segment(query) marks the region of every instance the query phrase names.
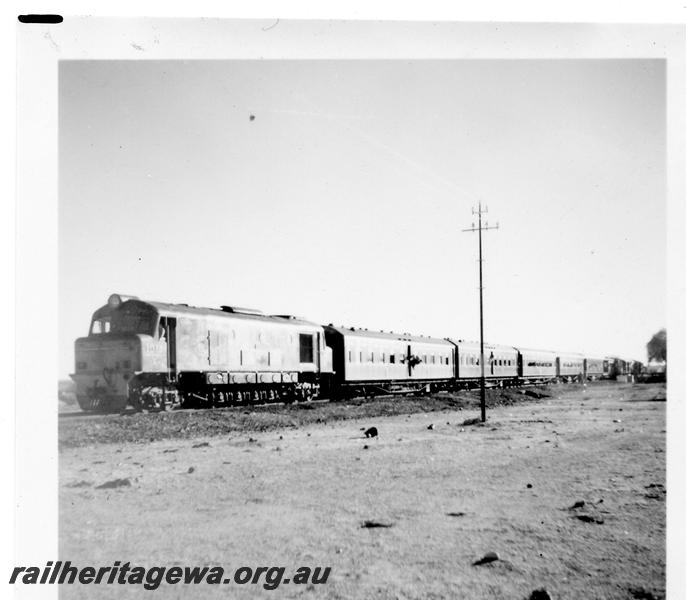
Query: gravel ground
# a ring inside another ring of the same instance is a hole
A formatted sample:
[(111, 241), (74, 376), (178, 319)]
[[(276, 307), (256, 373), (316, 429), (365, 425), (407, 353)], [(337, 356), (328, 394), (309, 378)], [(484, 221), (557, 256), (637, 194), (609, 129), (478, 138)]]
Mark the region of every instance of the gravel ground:
[[(490, 410), (486, 426), (465, 426), (463, 420), (477, 415), (472, 394), (443, 398), (381, 401), (355, 406), (330, 405), (306, 408), (180, 412), (169, 414), (72, 418), (60, 422), (60, 559), (83, 565), (111, 565), (116, 559), (142, 565), (222, 565), (230, 573), (239, 566), (284, 566), (289, 574), (300, 566), (332, 566), (328, 583), (315, 586), (285, 584), (272, 592), (259, 585), (164, 585), (155, 593), (165, 598), (263, 597), (268, 598), (527, 598), (535, 588), (545, 588), (552, 598), (664, 598), (665, 583), (665, 385), (595, 384), (584, 386), (551, 386), (548, 397), (526, 403), (514, 390), (490, 400), (502, 403)], [(72, 586), (60, 588), (63, 598), (128, 597), (152, 593), (137, 586)], [(379, 438), (365, 439), (361, 430), (377, 426)], [(472, 564), (491, 551), (500, 559), (484, 564)], [(129, 482), (121, 487), (97, 488), (118, 479)], [(390, 527), (363, 527), (367, 520)]]
[[(340, 420), (377, 417), (439, 411), (471, 409), (479, 405), (479, 393), (477, 389), (450, 394), (440, 394), (422, 397), (378, 397), (373, 399), (325, 403), (318, 402), (287, 405), (271, 405), (205, 410), (180, 410), (158, 413), (128, 413), (99, 415), (78, 410), (60, 414), (59, 427), (59, 448), (65, 448), (104, 443), (144, 443), (169, 439), (191, 439), (201, 436), (224, 436), (241, 432), (255, 432), (298, 427), (311, 424), (325, 424)], [(491, 407), (533, 401), (553, 395), (559, 390), (580, 389), (579, 384), (572, 386), (537, 386), (515, 389), (487, 389), (487, 406)]]

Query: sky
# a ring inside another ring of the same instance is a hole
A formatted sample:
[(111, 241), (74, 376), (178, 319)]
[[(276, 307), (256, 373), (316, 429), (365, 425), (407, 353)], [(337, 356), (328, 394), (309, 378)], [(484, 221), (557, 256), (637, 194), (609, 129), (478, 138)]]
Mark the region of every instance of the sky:
[(664, 60), (372, 60), (60, 61), (59, 82), (59, 376), (73, 372), (73, 340), (87, 333), (91, 314), (115, 291), (148, 299), (214, 307), (224, 304), (255, 307), (273, 314), (296, 314), (316, 322), (475, 340), (479, 337), (477, 235), (461, 231), (475, 222), (471, 211), (481, 200), (488, 208), (487, 222), (500, 228), (484, 233), (484, 287), (485, 339), (493, 343), (645, 360), (645, 343), (665, 324), (666, 298), (666, 113)]

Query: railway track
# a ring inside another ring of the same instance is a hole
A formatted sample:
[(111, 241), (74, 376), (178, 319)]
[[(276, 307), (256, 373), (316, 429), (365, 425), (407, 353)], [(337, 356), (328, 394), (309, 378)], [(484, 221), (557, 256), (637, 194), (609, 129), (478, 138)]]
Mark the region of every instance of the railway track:
[[(271, 407), (286, 406), (287, 404), (283, 402), (266, 402), (268, 403), (250, 404), (244, 404), (228, 406), (201, 408), (177, 408), (167, 411), (162, 410), (154, 411), (139, 411), (132, 408), (117, 412), (99, 412), (95, 411), (89, 412), (79, 410), (58, 413), (59, 420), (71, 420), (81, 418), (103, 418), (132, 415), (146, 413), (150, 414), (159, 412), (180, 413), (192, 413), (214, 411), (238, 411), (264, 407)], [(319, 399), (296, 403), (291, 403), (287, 405), (316, 405), (329, 403), (330, 399)]]
[[(357, 396), (335, 401), (326, 398), (293, 403), (277, 402), (271, 402), (202, 408), (177, 408), (167, 411), (141, 411), (147, 413), (165, 412), (176, 413), (192, 413), (212, 411), (242, 411), (269, 407), (309, 405), (321, 405), (336, 402), (346, 403), (348, 402), (369, 401), (370, 397)], [(118, 412), (87, 412), (79, 410), (58, 413), (59, 420), (92, 419), (132, 415), (142, 413), (132, 408)], [(556, 383), (552, 381), (524, 382), (505, 386), (495, 385), (487, 385), (486, 390), (497, 390), (542, 387), (546, 387)], [(383, 400), (398, 397), (398, 394), (375, 394), (371, 399)], [(447, 396), (454, 392), (440, 391), (429, 395), (436, 396)], [(478, 385), (466, 387), (458, 391), (473, 391), (478, 390)], [(596, 381), (587, 383), (600, 383)]]

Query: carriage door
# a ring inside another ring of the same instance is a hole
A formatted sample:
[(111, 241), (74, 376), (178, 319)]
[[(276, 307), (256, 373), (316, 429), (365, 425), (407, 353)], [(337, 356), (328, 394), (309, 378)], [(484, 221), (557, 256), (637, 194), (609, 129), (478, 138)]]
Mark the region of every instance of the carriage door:
[(167, 368), (170, 370), (175, 372), (177, 367), (176, 352), (176, 318), (162, 317), (160, 320), (161, 325), (164, 329), (164, 335), (166, 336), (167, 344)]
[(318, 332), (316, 335), (316, 349), (317, 347), (316, 353), (317, 363), (316, 361), (317, 371), (321, 371), (321, 354), (322, 344), (321, 333)]
[(412, 377), (412, 358), (411, 347), (409, 344), (407, 347), (407, 357), (408, 373), (408, 377)]

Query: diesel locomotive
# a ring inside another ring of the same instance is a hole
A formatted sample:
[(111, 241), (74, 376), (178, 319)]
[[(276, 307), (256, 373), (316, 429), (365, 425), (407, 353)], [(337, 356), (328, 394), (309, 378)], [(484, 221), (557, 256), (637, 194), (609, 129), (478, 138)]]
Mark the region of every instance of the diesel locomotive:
[(129, 404), (136, 408), (164, 408), (174, 406), (208, 406), (245, 402), (306, 400), (318, 396), (323, 380), (329, 380), (333, 373), (331, 349), (324, 344), (324, 331), (321, 326), (287, 315), (265, 315), (256, 310), (229, 306), (213, 309), (140, 300), (136, 297), (111, 294), (107, 303), (93, 314), (88, 336), (75, 341), (75, 372), (72, 377), (76, 384), (78, 404), (85, 410), (122, 410)]
[[(137, 409), (165, 409), (175, 407), (204, 407), (275, 401), (289, 402), (323, 397), (332, 398), (415, 392), (433, 392), (473, 385), (481, 375), (479, 343), (318, 324), (289, 315), (266, 315), (258, 310), (229, 306), (206, 308), (141, 300), (137, 297), (112, 294), (107, 303), (93, 313), (88, 335), (75, 341), (75, 371), (72, 375), (80, 408), (89, 411), (119, 411), (130, 405)], [(597, 379), (614, 375), (619, 369), (617, 361), (587, 357), (574, 353), (563, 353), (484, 344), (484, 372), (490, 383), (502, 385), (538, 381)]]

